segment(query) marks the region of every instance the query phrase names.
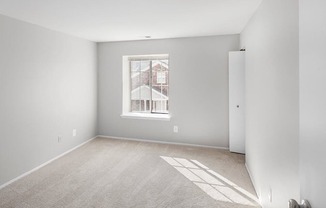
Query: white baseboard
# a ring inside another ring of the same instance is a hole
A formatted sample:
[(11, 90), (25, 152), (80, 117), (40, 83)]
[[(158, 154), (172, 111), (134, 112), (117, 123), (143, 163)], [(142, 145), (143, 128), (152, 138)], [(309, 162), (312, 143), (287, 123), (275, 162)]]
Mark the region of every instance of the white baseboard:
[(254, 180), (253, 179), (251, 172), (247, 165), (247, 163), (245, 163), (245, 166), (248, 173), (251, 181), (253, 185), (254, 189), (260, 203), (261, 205), (261, 199), (260, 195), (257, 191), (257, 187)]
[(61, 154), (38, 166), (29, 171), (28, 171), (17, 177), (9, 181), (4, 184), (0, 185), (0, 190), (5, 187), (18, 180), (30, 174), (52, 162), (60, 158), (76, 149), (82, 146), (96, 138), (97, 137), (94, 137), (84, 142)]
[(224, 150), (229, 150), (229, 148), (223, 147), (219, 147), (203, 145), (194, 144), (184, 143), (169, 142), (165, 141), (148, 140), (144, 139), (132, 138), (120, 137), (112, 136), (98, 135), (97, 137), (107, 138), (111, 139), (122, 140), (134, 141), (145, 142), (155, 143), (164, 144), (179, 145), (184, 146), (197, 147), (210, 148)]

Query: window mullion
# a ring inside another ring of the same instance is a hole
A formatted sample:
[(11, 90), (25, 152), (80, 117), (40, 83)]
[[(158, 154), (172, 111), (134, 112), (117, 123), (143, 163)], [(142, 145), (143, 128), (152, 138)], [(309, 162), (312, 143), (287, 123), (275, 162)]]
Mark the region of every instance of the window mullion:
[(138, 81), (139, 88), (139, 112), (143, 111), (141, 110), (142, 108), (142, 101), (141, 97), (142, 99), (141, 95), (142, 91), (141, 93), (142, 85), (142, 61), (140, 61), (139, 74), (139, 83)]
[(150, 113), (152, 113), (152, 104), (153, 106), (152, 101), (152, 59), (150, 62), (150, 77), (149, 81), (150, 89)]
[[(161, 96), (160, 94), (161, 98), (161, 113), (163, 110), (163, 101), (162, 98), (163, 100), (162, 94), (163, 96), (163, 86), (162, 88), (163, 84), (161, 80), (160, 87)], [(160, 69), (161, 77), (163, 73), (162, 66), (162, 61), (160, 64)]]
[(130, 97), (129, 104), (130, 102), (129, 107), (129, 111), (132, 111), (132, 76), (131, 76), (132, 74), (131, 61), (129, 61), (129, 92), (130, 96), (128, 97)]

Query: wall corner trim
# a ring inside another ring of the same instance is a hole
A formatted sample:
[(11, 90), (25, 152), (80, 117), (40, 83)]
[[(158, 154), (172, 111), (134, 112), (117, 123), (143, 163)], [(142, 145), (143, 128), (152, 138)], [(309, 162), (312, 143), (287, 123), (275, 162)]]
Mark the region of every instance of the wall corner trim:
[(261, 204), (262, 206), (260, 195), (258, 194), (256, 185), (254, 181), (250, 170), (247, 164), (248, 163), (245, 163), (245, 167), (248, 173), (253, 186), (256, 194), (258, 198), (260, 206)]

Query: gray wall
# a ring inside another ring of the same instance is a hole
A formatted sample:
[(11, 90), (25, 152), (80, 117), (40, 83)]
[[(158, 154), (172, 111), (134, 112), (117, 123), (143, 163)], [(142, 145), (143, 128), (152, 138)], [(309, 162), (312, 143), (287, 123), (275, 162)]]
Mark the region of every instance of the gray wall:
[[(253, 178), (254, 184), (264, 207), (287, 207), (287, 202), (290, 198), (299, 199), (299, 112), (299, 59), (298, 48), (299, 44), (298, 29), (298, 0), (263, 0), (257, 12), (251, 20), (241, 35), (241, 45), (247, 49), (246, 54), (246, 151), (246, 161)], [(269, 201), (268, 196), (271, 187), (272, 191), (272, 202)]]
[(300, 11), (299, 15), (300, 19), (300, 160), (301, 194), (301, 198), (310, 200), (312, 207), (317, 208), (324, 208), (325, 204), (326, 182), (325, 178), (326, 174), (325, 149), (326, 145), (326, 59), (326, 30), (325, 23), (326, 15), (325, 11), (326, 5), (326, 1), (322, 0), (301, 0), (300, 3)]
[[(0, 171), (0, 186), (6, 182), (20, 175), (89, 139), (96, 135), (97, 108), (97, 87), (96, 44), (91, 42), (73, 37), (19, 21), (0, 15)], [(72, 137), (72, 128), (77, 129), (77, 137)], [(63, 139), (61, 143), (57, 142), (57, 135), (62, 135)]]
[[(99, 134), (102, 135), (143, 139), (214, 146), (223, 147), (228, 147), (228, 52), (239, 49), (239, 35), (231, 35), (229, 36), (221, 36), (194, 38), (187, 38), (160, 40), (102, 43), (98, 43), (99, 67)], [(127, 55), (160, 54), (166, 54), (170, 54), (170, 111), (172, 115), (171, 121), (138, 120), (125, 118), (121, 118), (122, 108), (122, 56)], [(173, 125), (179, 125), (179, 133), (173, 133)]]

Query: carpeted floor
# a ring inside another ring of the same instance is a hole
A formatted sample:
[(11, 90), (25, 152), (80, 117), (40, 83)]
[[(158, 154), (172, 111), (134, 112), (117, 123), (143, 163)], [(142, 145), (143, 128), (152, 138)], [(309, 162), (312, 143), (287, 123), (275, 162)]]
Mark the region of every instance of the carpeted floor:
[(261, 207), (256, 203), (257, 198), (244, 165), (244, 156), (223, 150), (184, 146), (108, 139), (104, 138), (98, 138), (31, 174), (0, 190), (0, 208), (12, 207), (39, 208), (57, 207), (86, 208), (94, 207), (123, 208), (127, 207), (140, 208), (168, 207), (183, 208), (197, 207), (210, 208), (244, 208)]

